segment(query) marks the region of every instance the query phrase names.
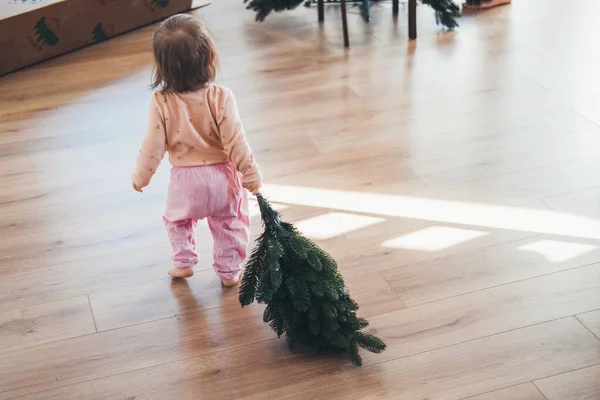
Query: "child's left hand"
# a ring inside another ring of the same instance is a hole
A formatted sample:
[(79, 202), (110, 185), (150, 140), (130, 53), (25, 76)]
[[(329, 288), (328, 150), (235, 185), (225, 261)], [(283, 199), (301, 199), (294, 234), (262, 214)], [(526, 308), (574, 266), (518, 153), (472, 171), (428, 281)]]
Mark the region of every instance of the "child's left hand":
[(132, 186), (134, 190), (141, 193), (142, 191), (143, 193), (142, 187), (138, 186), (135, 182), (132, 182)]
[(259, 192), (262, 186), (262, 182), (259, 180), (257, 181), (248, 183), (244, 183), (244, 185), (243, 185), (252, 195), (256, 196)]

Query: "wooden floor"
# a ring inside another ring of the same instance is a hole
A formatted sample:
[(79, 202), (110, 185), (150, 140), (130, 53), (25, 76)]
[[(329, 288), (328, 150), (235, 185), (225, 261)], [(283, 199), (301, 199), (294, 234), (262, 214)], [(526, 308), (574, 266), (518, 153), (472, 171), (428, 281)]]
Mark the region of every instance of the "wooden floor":
[[(222, 0), (195, 12), (211, 26), (221, 53), (221, 82), (235, 91), (251, 143), (264, 170), (267, 194), (287, 218), (334, 255), (352, 293), (375, 332), (389, 344), (382, 355), (364, 354), (365, 367), (353, 368), (342, 358), (315, 358), (290, 353), (261, 320), (261, 306), (239, 308), (236, 289), (223, 290), (211, 269), (211, 242), (206, 225), (200, 225), (198, 242), (202, 254), (196, 277), (184, 283), (168, 279), (169, 247), (161, 220), (169, 167), (164, 164), (152, 185), (142, 196), (130, 189), (130, 174), (145, 127), (151, 66), (152, 26), (0, 79), (0, 399), (161, 399), (231, 399), (600, 400), (600, 52), (600, 1), (515, 0), (513, 5), (462, 18), (460, 31), (445, 34), (435, 26), (430, 9), (419, 7), (419, 42), (408, 43), (404, 4), (398, 21), (392, 20), (390, 4), (374, 4), (371, 24), (362, 23), (357, 9), (350, 8), (351, 51), (344, 52), (337, 7), (327, 8), (325, 26), (317, 27), (315, 10), (302, 8), (257, 24), (239, 0)], [(254, 217), (254, 233), (260, 232), (259, 220)]]

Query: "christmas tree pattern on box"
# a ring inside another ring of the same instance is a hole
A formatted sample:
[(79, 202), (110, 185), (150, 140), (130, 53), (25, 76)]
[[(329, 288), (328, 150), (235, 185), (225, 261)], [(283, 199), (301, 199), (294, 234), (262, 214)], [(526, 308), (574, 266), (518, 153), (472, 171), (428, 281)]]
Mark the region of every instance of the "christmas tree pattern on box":
[(114, 27), (111, 25), (107, 25), (104, 27), (102, 23), (99, 23), (99, 24), (95, 26), (92, 32), (92, 41), (95, 43), (101, 42), (106, 40), (114, 35)]
[(144, 3), (148, 9), (153, 12), (155, 9), (160, 8), (166, 8), (169, 4), (169, 0), (144, 0)]
[(31, 45), (41, 51), (45, 46), (49, 47), (53, 47), (57, 45), (59, 41), (59, 38), (55, 32), (60, 30), (60, 18), (49, 18), (43, 17), (38, 20), (33, 29), (33, 36), (29, 36), (28, 38)]

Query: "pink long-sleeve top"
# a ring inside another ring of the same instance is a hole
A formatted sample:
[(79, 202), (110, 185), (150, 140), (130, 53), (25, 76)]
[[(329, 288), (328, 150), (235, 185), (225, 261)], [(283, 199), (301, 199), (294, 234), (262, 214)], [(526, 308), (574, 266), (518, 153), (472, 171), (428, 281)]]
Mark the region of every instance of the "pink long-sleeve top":
[(194, 92), (182, 93), (154, 93), (151, 99), (149, 109), (149, 121), (147, 131), (141, 147), (133, 177), (134, 183), (140, 187), (148, 186), (166, 151), (169, 155), (169, 162), (174, 166), (199, 166), (232, 162), (242, 175), (244, 184), (261, 181), (260, 171), (246, 138), (233, 94), (229, 89), (214, 84)]

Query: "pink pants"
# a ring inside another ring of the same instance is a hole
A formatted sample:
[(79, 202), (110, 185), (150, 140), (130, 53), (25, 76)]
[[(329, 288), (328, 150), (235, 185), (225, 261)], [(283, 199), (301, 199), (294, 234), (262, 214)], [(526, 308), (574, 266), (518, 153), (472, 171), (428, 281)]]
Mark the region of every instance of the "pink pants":
[(250, 222), (248, 208), (248, 194), (241, 184), (241, 177), (231, 163), (193, 167), (172, 167), (165, 214), (163, 218), (173, 248), (172, 257), (174, 266), (181, 268), (193, 268), (198, 261), (195, 243), (195, 230), (197, 221), (206, 218), (214, 240), (214, 269), (221, 279), (231, 279), (240, 272), (245, 259), (249, 237)]

